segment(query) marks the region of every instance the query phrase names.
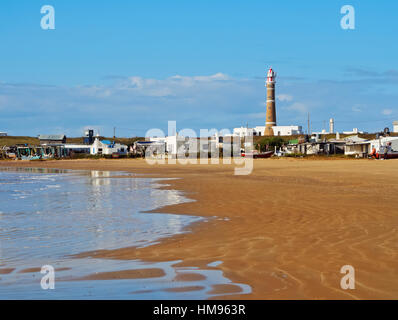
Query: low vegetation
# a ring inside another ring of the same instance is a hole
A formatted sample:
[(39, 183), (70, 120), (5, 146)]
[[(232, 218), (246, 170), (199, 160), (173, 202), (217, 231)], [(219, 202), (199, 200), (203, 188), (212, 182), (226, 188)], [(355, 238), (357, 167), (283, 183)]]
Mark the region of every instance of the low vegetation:
[(0, 137), (0, 146), (11, 146), (20, 144), (37, 145), (39, 144), (39, 139), (34, 137), (22, 136), (7, 136), (3, 137)]
[[(23, 136), (7, 136), (3, 137), (0, 137), (0, 147), (5, 146), (10, 146), (27, 144), (28, 145), (39, 145), (40, 143), (39, 139), (35, 137)], [(116, 138), (100, 137), (100, 140), (106, 140), (113, 141), (117, 143), (128, 145), (132, 145), (136, 141), (145, 139), (140, 137), (124, 138)], [(84, 138), (82, 137), (74, 137), (72, 138), (67, 138), (65, 143), (74, 144), (83, 144)]]
[(289, 143), (282, 137), (261, 137), (263, 138), (256, 140), (258, 141), (254, 141), (254, 144), (257, 150), (259, 150), (261, 152), (269, 150), (274, 150), (275, 147), (279, 147), (283, 145), (284, 144)]

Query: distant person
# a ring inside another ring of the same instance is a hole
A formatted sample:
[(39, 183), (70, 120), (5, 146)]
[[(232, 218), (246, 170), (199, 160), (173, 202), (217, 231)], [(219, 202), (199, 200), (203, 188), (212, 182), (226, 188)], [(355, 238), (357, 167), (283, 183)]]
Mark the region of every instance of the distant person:
[(376, 148), (373, 148), (371, 153), (368, 155), (372, 158), (377, 158), (376, 152)]
[(387, 142), (386, 146), (384, 148), (384, 159), (387, 159), (388, 158), (388, 154), (391, 149), (391, 142)]

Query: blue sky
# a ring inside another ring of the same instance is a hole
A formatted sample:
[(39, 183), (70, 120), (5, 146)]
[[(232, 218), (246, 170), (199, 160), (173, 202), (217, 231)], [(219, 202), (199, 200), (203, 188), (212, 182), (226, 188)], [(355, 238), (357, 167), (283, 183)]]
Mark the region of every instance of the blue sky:
[[(36, 135), (42, 133), (65, 133), (69, 136), (79, 136), (85, 127), (97, 128), (104, 135), (112, 135), (114, 125), (118, 136), (142, 136), (149, 128), (160, 128), (166, 131), (168, 120), (177, 120), (177, 129), (230, 128), (242, 125), (263, 125), (265, 120), (264, 81), (265, 70), (271, 66), (277, 71), (277, 120), (280, 125), (299, 124), (306, 128), (307, 115), (310, 111), (313, 130), (321, 130), (328, 119), (334, 116), (336, 131), (350, 130), (354, 127), (367, 131), (377, 131), (391, 125), (393, 119), (398, 120), (398, 38), (398, 1), (310, 1), (281, 0), (277, 1), (127, 1), (123, 0), (103, 1), (58, 1), (14, 0), (0, 2), (0, 130), (13, 135)], [(350, 3), (355, 9), (356, 30), (343, 30), (340, 26), (340, 7)], [(42, 30), (40, 8), (47, 3), (55, 8), (55, 30)]]

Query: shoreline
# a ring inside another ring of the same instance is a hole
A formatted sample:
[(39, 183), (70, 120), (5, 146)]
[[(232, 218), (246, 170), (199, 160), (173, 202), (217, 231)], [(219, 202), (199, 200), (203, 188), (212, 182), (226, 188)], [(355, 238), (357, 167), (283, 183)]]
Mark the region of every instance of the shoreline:
[[(398, 201), (393, 198), (398, 190), (395, 182), (398, 177), (398, 170), (393, 160), (380, 162), (351, 160), (324, 161), (320, 160), (305, 161), (297, 159), (255, 160), (253, 173), (248, 176), (233, 176), (233, 165), (164, 165), (150, 166), (142, 159), (113, 159), (109, 160), (58, 160), (38, 162), (0, 161), (0, 166), (120, 171), (131, 172), (153, 178), (181, 178), (170, 180), (159, 180), (160, 188), (182, 191), (184, 196), (195, 201), (157, 208), (151, 212), (193, 215), (206, 218), (216, 216), (222, 220), (213, 219), (187, 226), (191, 232), (163, 239), (160, 243), (141, 248), (126, 248), (83, 253), (79, 256), (118, 259), (138, 259), (150, 262), (183, 260), (179, 265), (205, 267), (211, 262), (222, 261), (218, 268), (235, 283), (244, 283), (251, 286), (252, 294), (228, 296), (228, 298), (251, 299), (398, 299), (398, 270), (393, 266), (397, 263), (398, 244), (398, 215), (393, 211)], [(357, 269), (357, 289), (348, 291), (340, 289), (340, 267), (350, 263)]]

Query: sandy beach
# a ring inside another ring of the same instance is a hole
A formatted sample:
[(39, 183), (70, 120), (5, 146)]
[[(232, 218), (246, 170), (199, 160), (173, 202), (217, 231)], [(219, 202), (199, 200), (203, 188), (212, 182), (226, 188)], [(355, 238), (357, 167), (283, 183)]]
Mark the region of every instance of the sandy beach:
[[(184, 191), (185, 196), (197, 201), (159, 208), (155, 212), (193, 215), (214, 218), (205, 223), (197, 223), (189, 227), (192, 232), (165, 239), (158, 244), (143, 248), (126, 248), (83, 253), (79, 256), (120, 259), (141, 259), (145, 261), (169, 261), (182, 260), (181, 265), (203, 267), (213, 261), (223, 261), (218, 267), (234, 282), (251, 285), (252, 293), (247, 295), (232, 295), (227, 298), (256, 299), (398, 299), (398, 161), (275, 159), (255, 159), (253, 173), (246, 176), (233, 175), (233, 165), (148, 165), (144, 160), (128, 159), (109, 160), (67, 160), (34, 162), (12, 161), (0, 161), (0, 166), (11, 167), (34, 167), (126, 171), (153, 177), (178, 178), (182, 179), (162, 181), (163, 187)], [(355, 290), (343, 290), (340, 286), (341, 275), (340, 270), (345, 264), (355, 267)], [(222, 286), (213, 290), (228, 293), (234, 287)], [(112, 277), (123, 278), (123, 275), (111, 274)], [(139, 273), (125, 277), (138, 277)]]

